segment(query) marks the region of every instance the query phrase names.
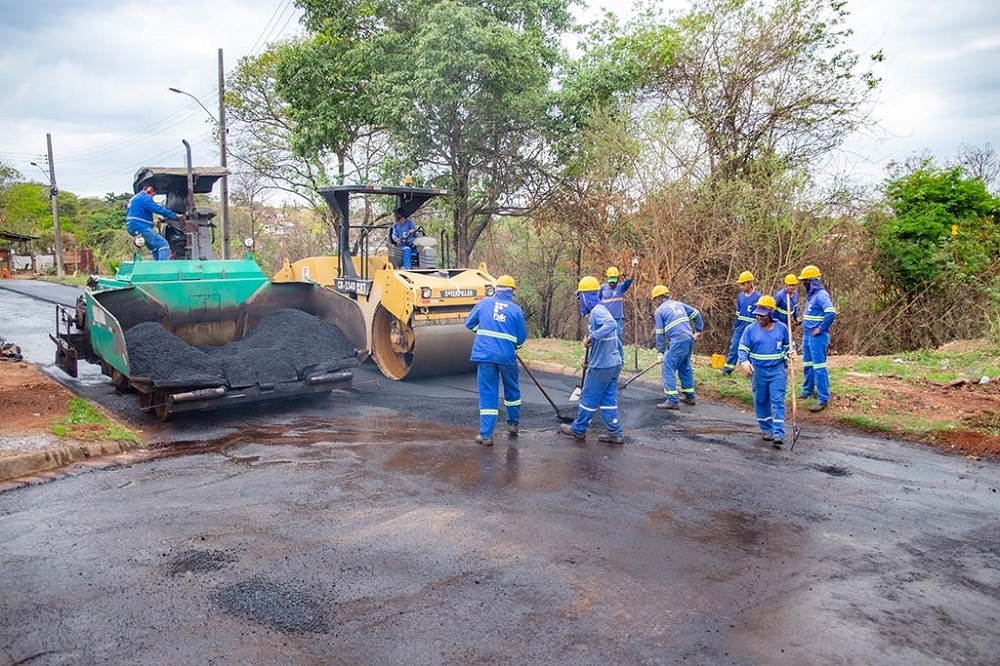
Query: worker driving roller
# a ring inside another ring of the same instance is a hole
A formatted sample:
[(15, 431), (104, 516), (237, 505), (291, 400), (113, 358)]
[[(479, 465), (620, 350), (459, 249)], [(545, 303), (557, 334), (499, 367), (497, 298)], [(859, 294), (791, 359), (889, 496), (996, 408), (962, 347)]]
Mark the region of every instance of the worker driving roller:
[(417, 227), (411, 219), (406, 216), (402, 208), (397, 208), (394, 212), (395, 221), (390, 229), (390, 241), (395, 245), (400, 247), (402, 251), (402, 268), (407, 269), (412, 269), (412, 258), (417, 249), (415, 242), (419, 234)]

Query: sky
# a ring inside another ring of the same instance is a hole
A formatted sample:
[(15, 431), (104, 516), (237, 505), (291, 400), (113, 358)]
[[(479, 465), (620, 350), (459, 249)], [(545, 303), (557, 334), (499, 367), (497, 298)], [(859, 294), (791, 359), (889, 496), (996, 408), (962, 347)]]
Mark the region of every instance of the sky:
[[(225, 71), (232, 72), (241, 57), (259, 54), (269, 42), (299, 33), (299, 13), (291, 0), (172, 0), (168, 4), (117, 0), (0, 0), (0, 160), (20, 170), (25, 178), (47, 183), (46, 134), (51, 134), (58, 187), (86, 197), (131, 191), (133, 175), (142, 166), (184, 166), (183, 138), (191, 143), (195, 165), (218, 165), (219, 147), (212, 133), (214, 119), (192, 98), (168, 91), (171, 86), (193, 94), (214, 116), (218, 115), (218, 49), (223, 48)], [(881, 49), (887, 58), (877, 71), (883, 78), (871, 116), (880, 124), (875, 132), (849, 138), (834, 165), (859, 181), (881, 181), (888, 163), (926, 152), (942, 161), (954, 159), (961, 144), (1000, 147), (1000, 3), (995, 0), (848, 0), (849, 26), (856, 32), (848, 44), (863, 57)], [(627, 16), (632, 0), (593, 0), (592, 4)], [(684, 8), (683, 0), (661, 0), (664, 8)]]

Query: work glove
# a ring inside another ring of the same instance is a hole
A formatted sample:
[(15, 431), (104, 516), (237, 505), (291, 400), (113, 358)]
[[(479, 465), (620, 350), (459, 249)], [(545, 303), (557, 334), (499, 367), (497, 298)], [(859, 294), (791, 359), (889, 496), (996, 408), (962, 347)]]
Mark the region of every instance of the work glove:
[(701, 340), (702, 334), (701, 332), (695, 332), (693, 337), (695, 341)]
[(638, 266), (639, 261), (637, 257), (633, 257), (631, 263), (632, 266), (634, 267)]
[(740, 367), (743, 373), (748, 376), (752, 375), (754, 371), (752, 364), (748, 361), (745, 361), (740, 364)]
[(593, 342), (591, 337), (587, 336), (584, 340), (584, 344), (585, 348), (590, 349), (592, 346)]
[(664, 359), (664, 355), (661, 351), (657, 356), (657, 362), (662, 364), (662, 363)]

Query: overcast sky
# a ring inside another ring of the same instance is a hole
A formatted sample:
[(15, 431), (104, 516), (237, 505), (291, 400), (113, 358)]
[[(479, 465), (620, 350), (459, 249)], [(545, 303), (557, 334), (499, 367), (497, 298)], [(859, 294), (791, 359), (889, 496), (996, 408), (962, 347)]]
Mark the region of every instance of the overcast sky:
[[(217, 116), (217, 56), (222, 47), (227, 73), (244, 56), (261, 52), (267, 42), (297, 33), (299, 15), (291, 0), (173, 0), (163, 3), (110, 0), (0, 0), (0, 158), (33, 180), (47, 181), (46, 133), (51, 133), (58, 186), (83, 196), (130, 191), (134, 172), (142, 166), (184, 166), (183, 138), (191, 142), (196, 165), (218, 165), (218, 147), (212, 136), (212, 120), (194, 100), (168, 91), (171, 86), (190, 92)], [(874, 113), (882, 128), (877, 137), (857, 137), (848, 142), (839, 166), (851, 169), (858, 179), (879, 180), (887, 163), (925, 150), (942, 160), (953, 159), (960, 144), (1000, 146), (1000, 3), (995, 0), (848, 0), (855, 37), (851, 46), (864, 56), (882, 48), (887, 58), (881, 69), (883, 81)], [(591, 3), (625, 11), (631, 0), (595, 0)], [(684, 6), (679, 0), (664, 0), (664, 6)], [(45, 169), (45, 175), (29, 163), (35, 161)]]

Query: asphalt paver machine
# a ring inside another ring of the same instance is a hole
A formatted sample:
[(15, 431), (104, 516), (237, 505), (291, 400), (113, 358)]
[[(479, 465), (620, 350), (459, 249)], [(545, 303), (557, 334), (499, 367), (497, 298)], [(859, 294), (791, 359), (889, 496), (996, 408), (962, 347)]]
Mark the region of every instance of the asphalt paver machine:
[[(194, 193), (207, 192), (222, 173), (216, 168), (191, 168), (183, 170), (145, 168), (136, 175), (136, 188), (150, 179), (167, 195), (168, 208), (185, 210), (189, 221), (180, 238), (174, 237), (176, 259), (163, 261), (144, 260), (141, 248), (111, 277), (93, 277), (74, 308), (56, 307), (56, 365), (75, 378), (79, 359), (99, 365), (118, 391), (138, 394), (140, 409), (165, 420), (178, 413), (244, 404), (277, 401), (312, 394), (325, 394), (351, 383), (354, 369), (367, 356), (365, 321), (352, 299), (308, 281), (285, 280), (278, 282), (267, 277), (251, 256), (228, 260), (212, 259), (211, 212), (194, 208)], [(176, 193), (179, 182), (187, 184), (183, 198)]]

